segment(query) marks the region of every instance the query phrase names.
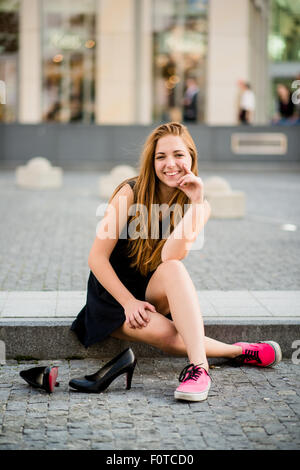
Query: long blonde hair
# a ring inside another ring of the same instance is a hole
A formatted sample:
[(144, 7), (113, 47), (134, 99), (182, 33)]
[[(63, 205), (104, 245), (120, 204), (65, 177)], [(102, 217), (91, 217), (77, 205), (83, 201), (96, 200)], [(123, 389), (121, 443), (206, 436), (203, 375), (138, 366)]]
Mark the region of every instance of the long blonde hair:
[[(158, 191), (158, 185), (159, 181), (156, 175), (154, 167), (154, 157), (157, 143), (160, 138), (169, 135), (180, 136), (184, 142), (188, 149), (192, 160), (191, 171), (198, 176), (197, 150), (193, 140), (187, 128), (179, 122), (170, 122), (159, 126), (153, 130), (146, 140), (140, 158), (140, 167), (134, 188), (134, 199), (136, 204), (145, 206), (147, 208), (148, 222), (144, 220), (142, 230), (146, 236), (145, 238), (140, 237), (135, 239), (129, 239), (129, 247), (128, 256), (132, 258), (131, 266), (139, 270), (143, 276), (156, 269), (161, 262), (161, 252), (166, 239), (151, 238), (151, 217), (153, 204), (159, 204)], [(181, 208), (182, 214), (184, 209), (184, 205), (189, 203), (189, 200), (182, 190), (176, 188), (171, 198), (167, 203), (169, 207), (174, 204)], [(171, 213), (170, 224), (170, 234), (175, 228), (178, 215), (176, 211)], [(110, 201), (121, 187), (127, 183), (136, 179), (130, 178), (122, 182), (116, 189), (111, 197)], [(130, 219), (135, 219), (138, 215), (137, 214)], [(138, 214), (143, 218), (143, 213)]]

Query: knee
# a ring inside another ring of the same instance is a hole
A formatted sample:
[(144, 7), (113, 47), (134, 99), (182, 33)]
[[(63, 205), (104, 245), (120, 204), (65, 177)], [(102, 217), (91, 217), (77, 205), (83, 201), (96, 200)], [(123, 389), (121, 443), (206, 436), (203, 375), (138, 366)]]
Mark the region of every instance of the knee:
[(184, 265), (180, 260), (171, 259), (169, 260), (163, 261), (158, 267), (157, 269), (161, 274), (167, 276), (169, 279), (169, 276), (177, 275), (179, 273), (187, 271)]

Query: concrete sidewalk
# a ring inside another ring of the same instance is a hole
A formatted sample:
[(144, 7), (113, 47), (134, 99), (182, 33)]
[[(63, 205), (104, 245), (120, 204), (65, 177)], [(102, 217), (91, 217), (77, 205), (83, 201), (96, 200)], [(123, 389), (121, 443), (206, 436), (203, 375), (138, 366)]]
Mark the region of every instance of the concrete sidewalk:
[[(0, 293), (0, 340), (5, 341), (7, 358), (28, 357), (39, 359), (61, 359), (73, 357), (110, 357), (129, 344), (111, 338), (86, 350), (69, 329), (72, 322), (85, 303), (86, 291), (18, 292), (8, 291)], [(290, 358), (294, 350), (294, 341), (300, 339), (300, 291), (197, 291), (204, 320), (206, 335), (213, 338), (229, 343), (241, 340), (247, 341), (274, 340), (280, 344), (285, 358)], [(135, 345), (142, 357), (154, 357), (163, 354), (158, 351), (145, 345)]]

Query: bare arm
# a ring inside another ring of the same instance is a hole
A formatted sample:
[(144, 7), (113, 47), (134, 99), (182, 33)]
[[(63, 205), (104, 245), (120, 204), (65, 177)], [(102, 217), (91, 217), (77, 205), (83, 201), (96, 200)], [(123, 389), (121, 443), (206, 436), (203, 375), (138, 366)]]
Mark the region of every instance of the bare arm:
[[(109, 260), (111, 254), (118, 240), (119, 227), (122, 231), (122, 227), (119, 223), (119, 205), (120, 197), (125, 196), (128, 206), (133, 202), (133, 193), (129, 185), (125, 185), (120, 190), (117, 195), (113, 198), (107, 211), (101, 222), (97, 228), (97, 234), (89, 254), (88, 263), (91, 270), (97, 279), (110, 294), (122, 305), (123, 305), (134, 296), (132, 295), (119, 279), (114, 270)], [(108, 237), (108, 227), (114, 227), (115, 234), (111, 233)], [(124, 226), (127, 220), (127, 214), (121, 222)]]
[(191, 202), (190, 207), (167, 240), (163, 247), (161, 256), (163, 261), (170, 259), (183, 259), (188, 253), (193, 243), (208, 220), (211, 213), (209, 202), (203, 199), (203, 193), (204, 193), (202, 180), (198, 177), (196, 177), (184, 164), (185, 175), (178, 181), (179, 188), (187, 194)]
[[(119, 234), (125, 226), (127, 222), (127, 217), (128, 209), (133, 202), (133, 192), (130, 186), (127, 184), (120, 189), (111, 202), (104, 217), (97, 228), (97, 234), (89, 254), (88, 263), (91, 270), (97, 279), (108, 292), (121, 304), (124, 309), (126, 320), (132, 328), (146, 326), (149, 316), (145, 310), (146, 307), (151, 310), (155, 311), (155, 308), (147, 302), (140, 301), (134, 297), (132, 293), (125, 287), (118, 277), (109, 260), (112, 252), (119, 238)], [(109, 235), (109, 228), (113, 231)]]
[(163, 247), (161, 257), (163, 262), (169, 259), (182, 259), (186, 257), (192, 245), (208, 220), (211, 213), (211, 209), (207, 199), (202, 203), (192, 203), (190, 207), (182, 219), (168, 238)]

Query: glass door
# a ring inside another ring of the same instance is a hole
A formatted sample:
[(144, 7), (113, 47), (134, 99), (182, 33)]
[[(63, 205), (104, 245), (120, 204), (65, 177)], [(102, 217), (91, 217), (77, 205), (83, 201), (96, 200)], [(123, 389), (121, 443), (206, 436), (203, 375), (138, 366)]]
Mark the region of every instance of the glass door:
[(96, 6), (95, 0), (43, 0), (42, 16), (43, 26), (42, 30), (43, 58), (43, 82), (42, 86), (43, 92), (43, 121), (72, 122), (93, 122), (95, 118), (94, 106), (95, 90), (95, 54), (96, 42), (95, 38)]
[(205, 96), (205, 82), (207, 47), (207, 0), (153, 0), (153, 58), (154, 90), (153, 117), (154, 121), (167, 121), (172, 120), (194, 122), (201, 122), (204, 118)]

